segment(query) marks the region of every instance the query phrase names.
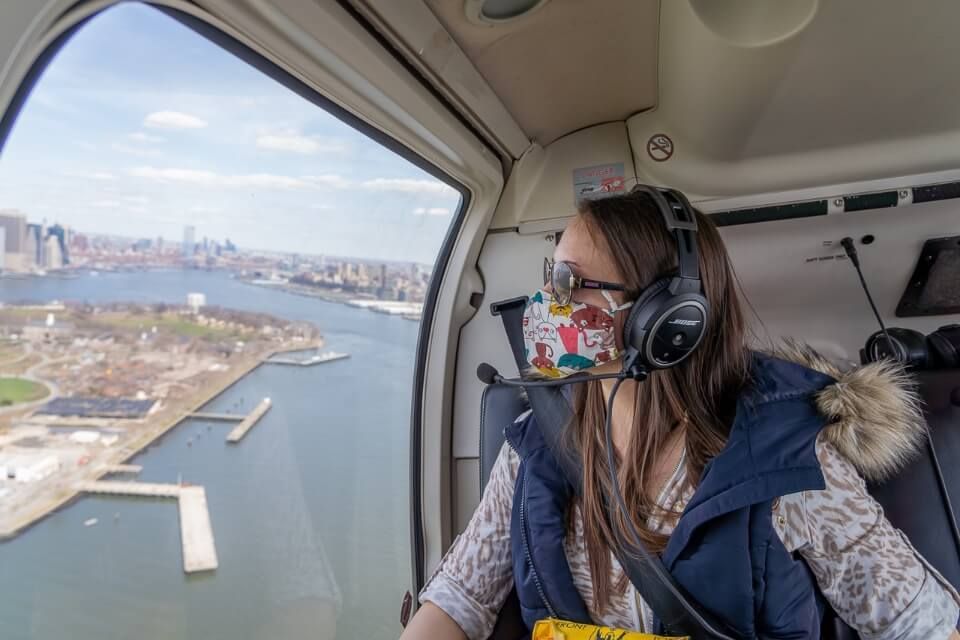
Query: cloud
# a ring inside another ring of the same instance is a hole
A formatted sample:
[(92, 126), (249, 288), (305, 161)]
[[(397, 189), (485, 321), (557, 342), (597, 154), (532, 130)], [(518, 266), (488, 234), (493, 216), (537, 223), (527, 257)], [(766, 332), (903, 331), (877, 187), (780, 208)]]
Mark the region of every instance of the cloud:
[(222, 207), (206, 206), (198, 205), (190, 208), (190, 211), (196, 213), (219, 213), (223, 211)]
[(109, 172), (105, 171), (82, 172), (74, 171), (63, 172), (65, 176), (82, 178), (91, 180), (110, 181), (117, 179), (115, 175)]
[(289, 176), (269, 174), (223, 175), (212, 171), (176, 168), (158, 168), (148, 166), (129, 169), (128, 174), (132, 176), (161, 182), (190, 184), (209, 187), (253, 187), (283, 189), (301, 189), (311, 187), (310, 183), (302, 179)]
[(124, 196), (122, 199), (126, 202), (136, 204), (146, 204), (149, 202), (149, 198), (142, 196)]
[(122, 205), (118, 201), (112, 200), (99, 200), (91, 203), (91, 207), (102, 208), (116, 208)]
[(170, 129), (194, 129), (205, 128), (208, 123), (200, 118), (189, 114), (173, 111), (159, 111), (148, 114), (144, 121), (144, 126), (149, 128)]
[(339, 189), (346, 189), (352, 187), (352, 182), (343, 177), (335, 174), (325, 174), (321, 175), (304, 176), (304, 179), (318, 186)]
[(318, 153), (337, 153), (345, 150), (345, 146), (341, 143), (333, 141), (326, 141), (317, 137), (305, 136), (295, 132), (259, 135), (256, 139), (257, 148), (276, 151), (283, 151), (310, 155)]
[(147, 143), (157, 143), (164, 142), (165, 138), (149, 134), (142, 132), (129, 133), (128, 138), (136, 142)]
[(141, 157), (157, 157), (162, 155), (159, 150), (141, 148), (120, 143), (114, 143), (110, 146), (112, 150), (118, 152)]
[(414, 179), (392, 178), (375, 178), (377, 179), (368, 180), (361, 182), (360, 185), (363, 189), (374, 191), (394, 191), (410, 193), (441, 194), (456, 194), (455, 190), (446, 184), (436, 180)]
[(441, 207), (429, 208), (420, 207), (413, 210), (414, 215), (422, 215), (443, 216), (447, 216), (451, 214), (451, 209)]

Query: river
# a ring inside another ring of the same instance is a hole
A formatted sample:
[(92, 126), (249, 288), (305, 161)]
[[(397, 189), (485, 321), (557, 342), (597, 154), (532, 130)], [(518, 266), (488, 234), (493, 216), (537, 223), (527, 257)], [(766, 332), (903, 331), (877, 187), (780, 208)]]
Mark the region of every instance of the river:
[[(271, 396), (274, 407), (237, 447), (223, 441), (229, 424), (186, 421), (131, 461), (144, 467), (140, 477), (145, 481), (176, 482), (179, 478), (206, 488), (220, 566), (214, 573), (188, 576), (182, 572), (178, 515), (175, 502), (85, 496), (0, 547), (0, 639), (9, 640), (230, 639), (334, 638), (329, 602), (340, 599), (335, 638), (396, 638), (401, 599), (410, 582), (409, 508), (409, 413), (417, 323), (236, 281), (225, 274), (193, 271), (88, 274), (76, 279), (0, 280), (0, 301), (121, 301), (185, 303), (187, 292), (204, 292), (209, 304), (314, 322), (325, 336), (327, 349), (350, 352), (351, 358), (312, 367), (261, 366), (204, 408), (235, 411)], [(99, 518), (96, 526), (84, 527), (88, 518)]]

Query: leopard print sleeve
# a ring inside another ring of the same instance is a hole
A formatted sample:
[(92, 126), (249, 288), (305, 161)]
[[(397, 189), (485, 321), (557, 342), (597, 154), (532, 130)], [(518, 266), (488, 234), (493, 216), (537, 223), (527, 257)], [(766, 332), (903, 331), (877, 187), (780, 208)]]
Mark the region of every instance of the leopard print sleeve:
[(866, 640), (885, 640), (917, 638), (948, 638), (956, 627), (960, 613), (960, 599), (949, 583), (918, 554), (903, 534), (886, 519), (880, 506), (869, 494), (864, 481), (850, 462), (823, 440), (818, 440), (816, 449), (826, 483), (826, 490), (805, 492), (783, 497), (774, 510), (774, 526), (788, 550), (798, 552), (809, 565), (824, 596), (840, 617)]
[(498, 614), (513, 585), (512, 560), (510, 541), (510, 523), (514, 489), (519, 465), (519, 456), (505, 443), (491, 471), (491, 475), (480, 502), (466, 528), (454, 542), (419, 596), (421, 603), (431, 602), (440, 608), (458, 624), (470, 640), (487, 638), (493, 630)]

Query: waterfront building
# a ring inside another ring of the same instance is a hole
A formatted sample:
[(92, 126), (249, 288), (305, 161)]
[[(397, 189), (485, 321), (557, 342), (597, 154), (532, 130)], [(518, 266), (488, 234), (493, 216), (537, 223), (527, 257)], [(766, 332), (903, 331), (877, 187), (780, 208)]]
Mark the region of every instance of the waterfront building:
[(191, 309), (193, 313), (198, 313), (200, 309), (206, 305), (206, 298), (204, 293), (187, 293), (187, 306)]

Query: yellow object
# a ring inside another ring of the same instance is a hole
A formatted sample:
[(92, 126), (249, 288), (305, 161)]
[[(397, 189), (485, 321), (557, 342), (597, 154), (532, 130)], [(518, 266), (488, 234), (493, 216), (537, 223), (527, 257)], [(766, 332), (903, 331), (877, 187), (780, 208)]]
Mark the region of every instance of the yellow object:
[(556, 303), (551, 303), (549, 307), (550, 314), (565, 317), (570, 317), (572, 313), (572, 305), (569, 304), (565, 305), (560, 305)]
[(545, 619), (537, 622), (533, 628), (532, 640), (668, 640), (666, 637), (643, 633), (593, 625), (571, 622), (555, 619)]

